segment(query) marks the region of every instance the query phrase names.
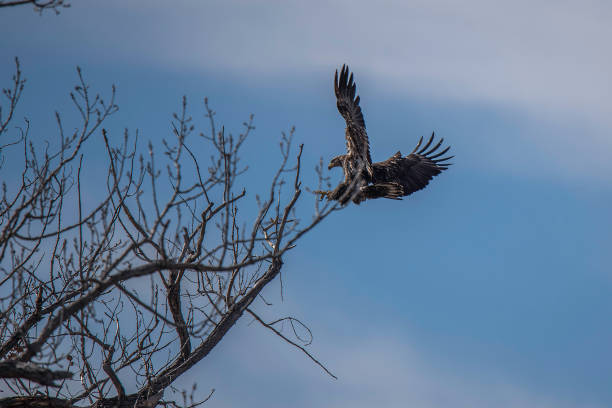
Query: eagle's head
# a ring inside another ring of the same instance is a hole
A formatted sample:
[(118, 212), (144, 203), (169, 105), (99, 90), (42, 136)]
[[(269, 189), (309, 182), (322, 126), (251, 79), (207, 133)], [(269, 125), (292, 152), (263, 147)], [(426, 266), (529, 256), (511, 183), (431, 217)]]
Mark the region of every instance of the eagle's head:
[(347, 155), (339, 155), (341, 156), (334, 157), (330, 162), (328, 166), (328, 170), (330, 170), (335, 167), (341, 167), (346, 156)]

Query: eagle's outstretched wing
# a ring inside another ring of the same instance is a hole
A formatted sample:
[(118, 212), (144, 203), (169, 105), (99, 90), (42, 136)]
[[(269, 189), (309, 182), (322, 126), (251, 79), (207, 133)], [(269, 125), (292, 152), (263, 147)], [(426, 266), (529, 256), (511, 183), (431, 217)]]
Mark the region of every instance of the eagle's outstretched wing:
[(374, 175), (373, 180), (373, 185), (394, 183), (402, 186), (402, 193), (393, 198), (405, 196), (422, 189), (427, 186), (429, 182), (432, 178), (448, 168), (451, 164), (446, 162), (455, 156), (438, 158), (448, 152), (450, 146), (438, 152), (437, 151), (443, 143), (444, 138), (430, 148), (434, 139), (433, 132), (426, 144), (421, 149), (422, 137), (410, 155), (403, 157), (399, 151), (387, 160), (373, 164)]
[(337, 107), (340, 113), (346, 122), (346, 134), (348, 154), (364, 162), (365, 169), (372, 176), (371, 160), (369, 148), (369, 142), (361, 109), (359, 105), (360, 98), (356, 93), (356, 86), (354, 82), (352, 73), (349, 74), (349, 69), (347, 65), (343, 65), (339, 77), (337, 69), (335, 74), (334, 83), (335, 94), (337, 99)]

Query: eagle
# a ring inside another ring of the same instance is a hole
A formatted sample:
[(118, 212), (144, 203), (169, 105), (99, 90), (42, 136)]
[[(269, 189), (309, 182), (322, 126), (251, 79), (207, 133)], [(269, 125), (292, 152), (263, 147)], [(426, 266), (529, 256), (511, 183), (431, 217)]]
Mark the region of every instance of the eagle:
[(434, 132), (423, 146), (423, 136), (409, 155), (403, 156), (399, 151), (385, 161), (372, 163), (364, 118), (359, 104), (360, 98), (356, 93), (356, 86), (349, 68), (346, 64), (341, 67), (340, 75), (336, 69), (334, 80), (334, 89), (337, 100), (337, 109), (346, 122), (346, 129), (345, 133), (347, 153), (333, 158), (327, 168), (342, 167), (345, 179), (332, 191), (320, 191), (329, 200), (336, 200), (345, 205), (350, 199), (357, 204), (367, 199), (384, 198), (401, 200), (401, 198), (426, 187), (431, 179), (445, 170), (452, 164), (447, 161), (455, 156), (440, 157), (449, 152), (450, 146), (438, 151), (444, 140), (443, 138), (434, 144)]

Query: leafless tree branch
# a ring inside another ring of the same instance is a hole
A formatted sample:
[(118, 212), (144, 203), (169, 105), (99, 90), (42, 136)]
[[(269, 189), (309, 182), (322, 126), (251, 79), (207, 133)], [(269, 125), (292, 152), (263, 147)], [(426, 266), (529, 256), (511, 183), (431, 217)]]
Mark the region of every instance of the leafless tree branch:
[(34, 10), (38, 12), (42, 12), (45, 10), (53, 10), (57, 14), (59, 14), (61, 8), (66, 8), (70, 7), (70, 3), (65, 0), (2, 0), (0, 2), (0, 8), (7, 7), (11, 7), (29, 5), (33, 6)]
[[(102, 128), (106, 121), (117, 109), (114, 86), (107, 99), (93, 91), (78, 68), (78, 82), (70, 96), (79, 122), (73, 125), (56, 112), (57, 139), (43, 142), (30, 134), (29, 122), (11, 129), (25, 83), (19, 61), (0, 114), (0, 156), (7, 158), (0, 166), (13, 166), (21, 159), (18, 176), (3, 180), (0, 202), (0, 376), (16, 397), (0, 399), (0, 406), (127, 407), (180, 406), (174, 400), (163, 397), (180, 376), (208, 356), (245, 312), (310, 358), (335, 378), (308, 350), (295, 328), (299, 321), (288, 318), (266, 323), (258, 317), (256, 309), (269, 306), (260, 300), (263, 289), (281, 274), (286, 254), (296, 246), (300, 238), (339, 208), (335, 202), (316, 203), (314, 215), (306, 222), (297, 207), (302, 199), (302, 145), (293, 150), (294, 128), (280, 136), (280, 163), (263, 195), (244, 189), (241, 177), (249, 168), (241, 162), (241, 149), (254, 128), (252, 115), (237, 136), (215, 122), (215, 113), (204, 99), (204, 117), (209, 130), (199, 132), (184, 98), (172, 121), (172, 133), (158, 146), (149, 141), (143, 152), (137, 136)], [(106, 153), (107, 166), (105, 172), (89, 169), (85, 145)], [(275, 328), (283, 320), (292, 325), (297, 341), (292, 340)], [(249, 208), (248, 197), (256, 197), (256, 208)], [(194, 407), (209, 399), (202, 401), (183, 404)], [(318, 171), (320, 185), (326, 177)]]

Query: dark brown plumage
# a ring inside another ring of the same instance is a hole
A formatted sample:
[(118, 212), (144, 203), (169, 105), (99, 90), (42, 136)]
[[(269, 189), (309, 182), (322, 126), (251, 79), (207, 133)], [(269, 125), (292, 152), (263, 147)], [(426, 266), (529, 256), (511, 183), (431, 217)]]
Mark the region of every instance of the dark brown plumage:
[(372, 176), (371, 160), (369, 148), (369, 142), (366, 130), (365, 123), (359, 103), (360, 99), (358, 95), (356, 97), (356, 86), (353, 80), (353, 74), (349, 74), (348, 66), (344, 65), (338, 78), (338, 70), (335, 74), (334, 85), (335, 94), (337, 99), (337, 107), (340, 113), (346, 121), (346, 129), (345, 134), (347, 145), (347, 155), (350, 160), (356, 164), (363, 165), (368, 174)]
[(344, 180), (332, 191), (327, 194), (328, 199), (339, 200), (344, 204), (350, 200), (358, 204), (365, 199), (380, 198), (399, 199), (425, 187), (432, 178), (448, 168), (448, 162), (453, 156), (438, 158), (448, 152), (450, 146), (438, 151), (445, 139), (440, 139), (434, 146), (434, 133), (422, 148), (423, 137), (408, 156), (402, 156), (399, 151), (388, 159), (382, 162), (372, 163), (370, 155), (369, 142), (361, 109), (359, 105), (360, 98), (356, 93), (356, 86), (348, 67), (344, 64), (339, 74), (335, 72), (334, 85), (338, 110), (346, 122), (346, 141), (347, 153), (336, 157), (330, 161), (329, 168), (341, 166), (344, 172)]

